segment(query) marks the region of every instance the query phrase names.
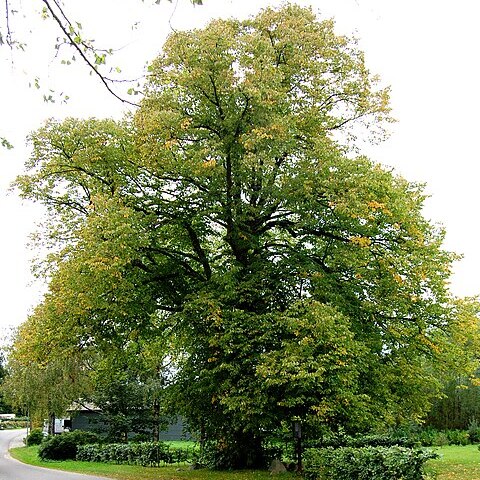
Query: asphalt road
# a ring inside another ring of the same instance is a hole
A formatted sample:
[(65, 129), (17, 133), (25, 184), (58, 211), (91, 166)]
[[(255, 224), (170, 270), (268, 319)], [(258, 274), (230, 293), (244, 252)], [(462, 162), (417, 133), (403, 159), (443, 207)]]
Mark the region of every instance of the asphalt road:
[(105, 477), (98, 477), (86, 475), (69, 473), (65, 472), (26, 465), (10, 457), (8, 451), (11, 446), (18, 446), (22, 445), (22, 439), (26, 434), (26, 430), (0, 430), (0, 480), (105, 480)]

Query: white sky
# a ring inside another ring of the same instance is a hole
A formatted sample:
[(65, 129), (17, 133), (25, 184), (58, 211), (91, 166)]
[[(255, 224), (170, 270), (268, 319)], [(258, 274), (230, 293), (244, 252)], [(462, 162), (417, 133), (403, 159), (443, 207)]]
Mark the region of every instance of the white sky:
[[(464, 254), (464, 259), (456, 264), (451, 286), (453, 293), (459, 296), (475, 295), (480, 292), (477, 276), (480, 266), (477, 184), (479, 180), (478, 116), (480, 111), (479, 62), (480, 33), (478, 25), (480, 2), (475, 0), (305, 0), (296, 3), (312, 6), (321, 18), (336, 18), (337, 33), (358, 36), (370, 70), (380, 75), (383, 83), (392, 87), (393, 114), (398, 121), (391, 129), (392, 135), (384, 144), (370, 148), (367, 153), (372, 158), (394, 168), (396, 172), (413, 181), (425, 182), (431, 198), (427, 202), (424, 215), (447, 228), (446, 248)], [(0, 136), (6, 136), (16, 147), (11, 151), (0, 150), (0, 211), (3, 215), (0, 254), (0, 341), (5, 329), (23, 322), (32, 307), (41, 297), (42, 285), (34, 282), (29, 270), (29, 262), (34, 253), (27, 248), (28, 236), (40, 218), (40, 209), (22, 203), (14, 193), (7, 195), (8, 184), (20, 173), (28, 153), (24, 146), (25, 136), (49, 117), (120, 117), (124, 107), (106, 92), (81, 64), (71, 67), (62, 66), (53, 57), (52, 39), (59, 35), (51, 23), (41, 21), (30, 11), (28, 25), (33, 29), (27, 54), (12, 54), (3, 46), (0, 51)], [(66, 0), (66, 10), (83, 24), (86, 36), (95, 38), (99, 46), (122, 48), (114, 65), (120, 65), (126, 75), (140, 76), (144, 64), (155, 56), (171, 28), (180, 29), (203, 27), (209, 19), (219, 17), (246, 17), (269, 5), (280, 5), (281, 1), (243, 0), (204, 0), (205, 6), (195, 8), (186, 0), (169, 3), (165, 0), (158, 7), (150, 0)], [(71, 98), (68, 104), (45, 104), (37, 90), (28, 88), (28, 82), (40, 74), (42, 86), (66, 92)], [(23, 20), (15, 17), (12, 26), (20, 33)], [(142, 22), (136, 31), (129, 28), (137, 19)]]

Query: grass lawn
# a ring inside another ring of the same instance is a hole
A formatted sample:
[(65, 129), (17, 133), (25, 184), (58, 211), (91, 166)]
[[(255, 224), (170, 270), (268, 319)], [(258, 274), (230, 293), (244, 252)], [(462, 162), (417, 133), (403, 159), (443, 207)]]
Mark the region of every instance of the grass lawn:
[(169, 446), (173, 448), (190, 449), (197, 449), (197, 451), (200, 447), (198, 442), (186, 440), (181, 440), (177, 441), (165, 441), (163, 442), (169, 445)]
[(435, 448), (434, 451), (441, 455), (441, 458), (429, 462), (428, 467), (429, 471), (434, 471), (437, 475), (436, 480), (480, 480), (480, 452), (477, 445), (468, 445), (466, 446), (448, 446)]
[[(43, 461), (38, 458), (37, 454), (38, 446), (16, 448), (11, 450), (12, 457), (28, 464), (62, 470), (107, 477), (122, 480), (261, 480), (273, 479), (268, 471), (251, 471), (217, 472), (206, 470), (189, 470), (187, 466), (173, 466), (153, 468), (85, 462), (67, 461)], [(441, 457), (428, 463), (428, 473), (436, 473), (435, 480), (480, 480), (480, 452), (477, 445), (469, 445), (467, 446), (449, 446), (433, 448)], [(274, 476), (280, 480), (292, 480), (297, 477), (292, 473)]]
[[(38, 446), (13, 448), (10, 452), (12, 457), (25, 463), (33, 465), (86, 474), (108, 477), (121, 480), (218, 480), (271, 480), (273, 476), (267, 471), (248, 471), (220, 472), (211, 471), (206, 469), (196, 470), (189, 470), (189, 467), (184, 465), (155, 468), (87, 462), (67, 461), (42, 461), (37, 457)], [(288, 473), (274, 476), (280, 480), (290, 480), (295, 478), (294, 474)]]

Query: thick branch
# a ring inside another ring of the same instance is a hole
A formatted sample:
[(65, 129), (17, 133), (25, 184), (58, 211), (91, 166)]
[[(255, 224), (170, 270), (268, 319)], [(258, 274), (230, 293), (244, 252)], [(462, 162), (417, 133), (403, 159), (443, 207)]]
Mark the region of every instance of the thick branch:
[(203, 267), (205, 275), (208, 281), (212, 275), (212, 271), (207, 257), (200, 243), (198, 236), (193, 228), (190, 224), (185, 222), (184, 225), (185, 229), (186, 229), (192, 244), (194, 250), (198, 256), (201, 263)]

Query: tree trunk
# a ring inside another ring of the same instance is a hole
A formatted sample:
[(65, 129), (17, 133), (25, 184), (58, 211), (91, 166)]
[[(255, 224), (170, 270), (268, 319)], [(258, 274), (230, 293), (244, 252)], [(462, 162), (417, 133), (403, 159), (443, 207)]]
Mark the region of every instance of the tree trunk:
[(153, 441), (157, 442), (159, 441), (160, 431), (160, 424), (159, 426), (160, 418), (160, 406), (158, 400), (155, 400), (153, 404), (153, 416), (154, 420), (153, 425)]
[(298, 473), (302, 473), (303, 469), (302, 456), (302, 431), (300, 422), (294, 422), (294, 440), (295, 444), (296, 466), (295, 471)]
[(50, 413), (48, 423), (48, 434), (51, 435), (55, 435), (55, 420), (56, 418), (54, 413)]
[(262, 443), (262, 438), (255, 435), (251, 432), (232, 432), (230, 439), (226, 441), (223, 447), (223, 453), (226, 453), (225, 458), (229, 458), (228, 464), (223, 466), (224, 468), (243, 469), (261, 469), (267, 467), (267, 461)]

